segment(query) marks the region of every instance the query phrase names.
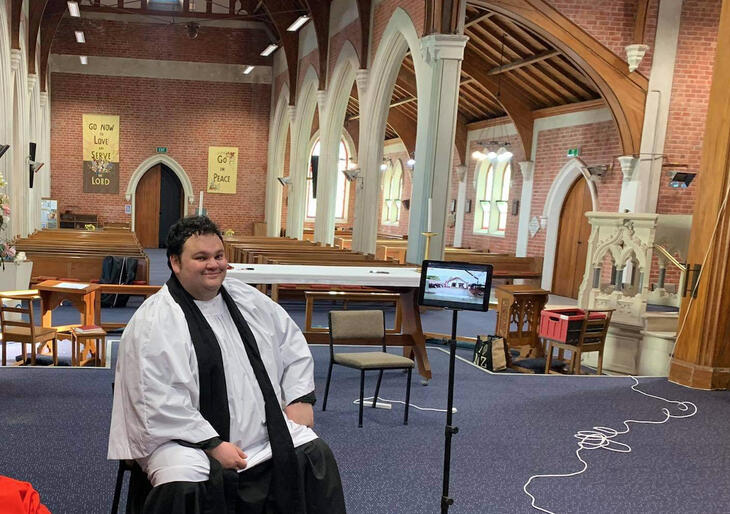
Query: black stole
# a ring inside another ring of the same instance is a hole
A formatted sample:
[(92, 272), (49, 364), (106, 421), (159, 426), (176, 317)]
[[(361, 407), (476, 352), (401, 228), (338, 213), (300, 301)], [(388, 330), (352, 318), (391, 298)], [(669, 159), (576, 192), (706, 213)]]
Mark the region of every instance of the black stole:
[[(254, 335), (234, 301), (225, 288), (221, 285), (220, 292), (242, 339), (247, 354), (265, 401), (266, 424), (272, 451), (273, 476), (272, 483), (277, 510), (282, 513), (297, 513), (304, 512), (300, 492), (297, 460), (290, 434), (280, 405), (263, 363)], [(199, 409), (202, 415), (212, 426), (224, 441), (230, 441), (230, 415), (228, 407), (226, 383), (221, 352), (218, 342), (212, 329), (195, 303), (193, 298), (182, 286), (173, 272), (167, 284), (170, 294), (183, 310), (198, 362), (200, 388), (199, 395)]]

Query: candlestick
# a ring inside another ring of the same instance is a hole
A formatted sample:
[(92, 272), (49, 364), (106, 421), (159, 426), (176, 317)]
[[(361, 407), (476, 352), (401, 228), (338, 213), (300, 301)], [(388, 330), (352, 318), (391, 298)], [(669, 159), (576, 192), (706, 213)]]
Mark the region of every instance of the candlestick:
[(432, 230), (432, 198), (428, 199), (427, 221), (427, 231), (429, 234)]

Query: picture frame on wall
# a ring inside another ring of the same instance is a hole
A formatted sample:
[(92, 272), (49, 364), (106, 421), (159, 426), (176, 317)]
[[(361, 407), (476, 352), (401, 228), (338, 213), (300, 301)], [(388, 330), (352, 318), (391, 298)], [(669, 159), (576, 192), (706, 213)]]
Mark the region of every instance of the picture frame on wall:
[(465, 203), (465, 213), (471, 213), (472, 205), (472, 201), (471, 199), (467, 199)]

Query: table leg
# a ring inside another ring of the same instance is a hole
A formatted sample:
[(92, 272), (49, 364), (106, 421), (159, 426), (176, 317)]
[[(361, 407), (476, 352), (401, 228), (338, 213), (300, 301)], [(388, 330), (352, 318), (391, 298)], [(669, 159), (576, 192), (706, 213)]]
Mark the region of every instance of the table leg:
[(423, 377), (426, 385), (432, 377), (431, 368), (425, 346), (425, 337), (422, 330), (420, 315), (417, 303), (417, 290), (412, 289), (400, 293), (401, 296), (400, 303), (402, 311), (402, 333), (411, 336), (413, 343), (412, 347), (403, 349), (406, 355), (414, 355), (419, 374)]

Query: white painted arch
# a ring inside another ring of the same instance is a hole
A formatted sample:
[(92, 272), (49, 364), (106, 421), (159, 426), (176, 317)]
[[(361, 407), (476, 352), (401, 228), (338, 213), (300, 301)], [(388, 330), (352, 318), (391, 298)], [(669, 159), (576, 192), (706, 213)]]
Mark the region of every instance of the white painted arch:
[(593, 211), (598, 210), (598, 206), (595, 185), (586, 172), (586, 165), (580, 158), (572, 158), (566, 162), (554, 180), (549, 190), (542, 214), (547, 219), (541, 288), (550, 290), (552, 285), (560, 220), (562, 208), (568, 193), (577, 179), (581, 177), (585, 178), (591, 195)]
[(303, 235), (303, 225), (305, 212), (306, 192), (306, 179), (308, 167), (308, 159), (307, 148), (310, 138), (314, 113), (317, 106), (317, 90), (319, 82), (318, 76), (313, 66), (309, 66), (301, 84), (297, 100), (295, 118), (292, 124), (290, 162), (290, 176), (292, 180), (289, 191), (289, 202), (287, 212), (286, 236), (301, 239)]
[(289, 91), (288, 85), (284, 84), (281, 90), (273, 110), (274, 114), (272, 118), (269, 133), (266, 192), (265, 218), (267, 226), (267, 235), (271, 237), (279, 236), (281, 228), (282, 200), (282, 189), (276, 178), (283, 175), (283, 168), (287, 135), (289, 129), (290, 121), (287, 110), (288, 105)]
[(356, 78), (356, 73), (359, 63), (355, 49), (350, 42), (346, 40), (337, 57), (328, 88), (323, 116), (320, 112), (320, 126), (322, 134), (320, 145), (320, 158), (317, 191), (318, 189), (317, 218), (315, 222), (314, 241), (330, 245), (334, 244), (335, 215), (337, 183), (338, 153), (340, 134), (343, 133), (347, 107), (351, 90)]
[[(353, 250), (374, 254), (377, 231), (377, 212), (368, 206), (377, 205), (379, 190), (379, 167), (382, 161), (384, 133), (394, 85), (404, 57), (409, 50), (414, 64), (416, 77), (417, 95), (419, 99), (428, 98), (428, 70), (422, 56), (419, 37), (411, 18), (403, 8), (397, 7), (393, 13), (380, 40), (370, 71), (365, 95), (361, 90), (361, 116), (359, 164), (363, 174), (363, 186), (356, 197), (355, 225), (353, 232)], [(418, 102), (418, 115), (419, 125), (425, 118), (426, 102)], [(416, 144), (416, 162), (424, 160), (427, 149)], [(421, 206), (412, 204), (411, 216), (416, 217), (420, 215)], [(414, 188), (422, 186), (414, 180)]]
[(143, 175), (152, 167), (158, 164), (163, 164), (169, 168), (176, 174), (182, 185), (186, 201), (183, 202), (183, 216), (189, 215), (189, 205), (194, 204), (195, 196), (191, 180), (181, 165), (167, 154), (155, 154), (144, 160), (136, 169), (129, 180), (125, 194), (126, 200), (132, 204), (132, 212), (131, 231), (135, 231), (136, 188)]

